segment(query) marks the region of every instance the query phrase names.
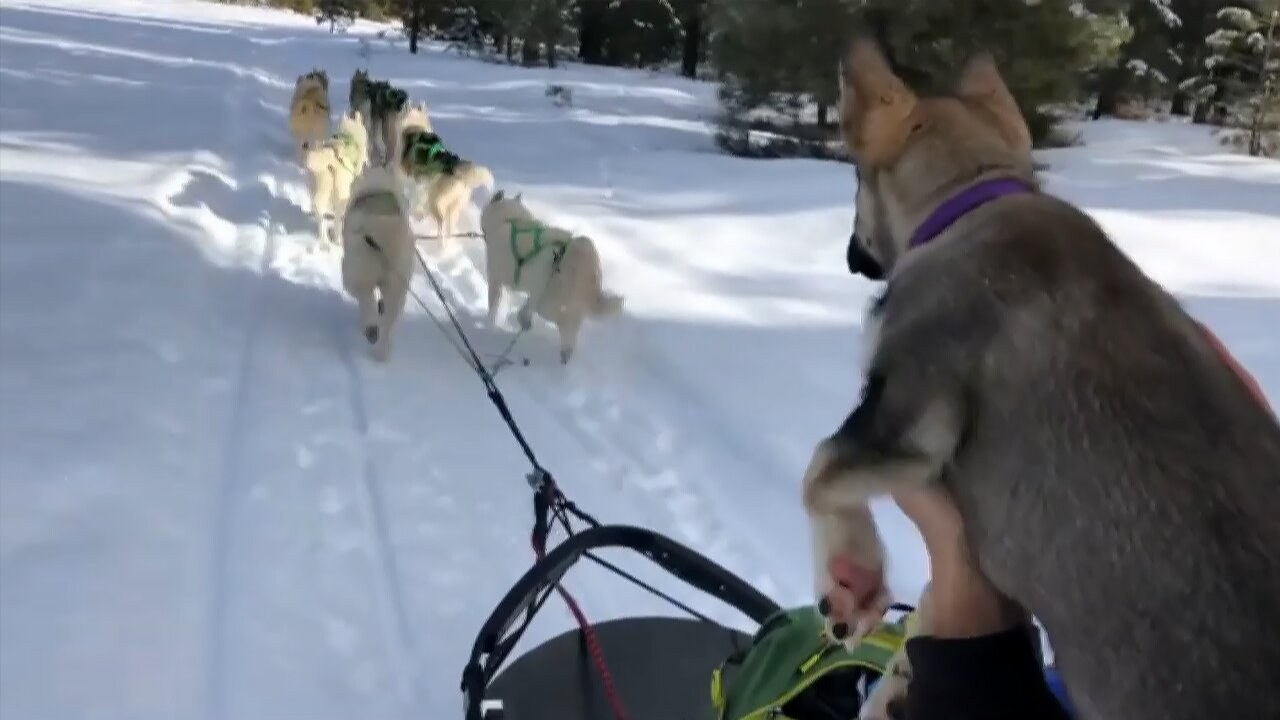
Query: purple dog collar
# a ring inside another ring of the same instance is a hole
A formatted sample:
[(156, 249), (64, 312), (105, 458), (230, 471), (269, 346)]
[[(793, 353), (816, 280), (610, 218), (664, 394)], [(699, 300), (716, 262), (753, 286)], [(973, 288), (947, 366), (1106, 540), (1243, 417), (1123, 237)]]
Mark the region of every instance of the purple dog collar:
[(932, 212), (913, 234), (908, 247), (915, 248), (927, 243), (941, 233), (967, 213), (992, 200), (1008, 195), (1031, 192), (1031, 188), (1019, 180), (1008, 178), (997, 178), (975, 184), (950, 198)]

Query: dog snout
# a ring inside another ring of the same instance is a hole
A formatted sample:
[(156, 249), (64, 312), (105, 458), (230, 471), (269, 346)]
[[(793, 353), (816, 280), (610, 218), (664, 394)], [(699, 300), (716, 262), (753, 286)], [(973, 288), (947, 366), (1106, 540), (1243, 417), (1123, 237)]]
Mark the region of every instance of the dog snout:
[(884, 276), (883, 266), (872, 256), (866, 250), (855, 232), (850, 235), (846, 258), (849, 271), (855, 275), (862, 275), (872, 280), (881, 280)]

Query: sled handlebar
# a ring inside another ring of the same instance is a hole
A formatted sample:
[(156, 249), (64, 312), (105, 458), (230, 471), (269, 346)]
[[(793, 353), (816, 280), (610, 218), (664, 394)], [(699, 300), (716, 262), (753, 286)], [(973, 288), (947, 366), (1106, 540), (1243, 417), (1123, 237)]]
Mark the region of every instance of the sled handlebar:
[(519, 638), (519, 631), (514, 638), (504, 638), (521, 614), (526, 612), (543, 591), (556, 585), (572, 566), (591, 550), (608, 547), (619, 547), (634, 550), (685, 583), (730, 605), (759, 624), (781, 609), (777, 604), (734, 574), (692, 549), (653, 531), (633, 526), (610, 525), (590, 528), (572, 536), (551, 550), (519, 579), (496, 606), (479, 631), (462, 678), (466, 720), (482, 720), (481, 707), (487, 687)]

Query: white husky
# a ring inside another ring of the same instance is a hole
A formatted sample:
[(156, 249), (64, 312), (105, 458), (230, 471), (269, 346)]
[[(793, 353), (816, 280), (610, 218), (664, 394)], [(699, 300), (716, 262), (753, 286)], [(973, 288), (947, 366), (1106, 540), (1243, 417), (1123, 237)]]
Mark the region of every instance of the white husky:
[(534, 312), (557, 326), (561, 340), (561, 362), (567, 363), (575, 350), (579, 331), (585, 318), (617, 315), (622, 310), (623, 297), (604, 290), (600, 257), (592, 239), (541, 223), (524, 205), (520, 194), (508, 198), (499, 190), (483, 209), (481, 218), (486, 254), (486, 272), (488, 284), (489, 322), (495, 325), (504, 287), (517, 290), (529, 295), (518, 313), (521, 328), (529, 329)]
[(306, 142), (302, 145), (303, 165), (312, 177), (312, 207), (317, 223), (319, 237), (337, 243), (339, 233), (333, 232), (333, 225), (340, 224), (340, 215), (347, 204), (354, 181), (367, 164), (368, 135), (360, 113), (353, 111), (345, 114), (340, 118), (338, 128), (329, 140), (318, 143)]
[(342, 276), (344, 288), (358, 303), (361, 332), (371, 345), (374, 359), (384, 362), (389, 358), (392, 330), (402, 314), (414, 269), (415, 240), (409, 217), (400, 196), (401, 182), (393, 168), (373, 165), (356, 179), (342, 226)]

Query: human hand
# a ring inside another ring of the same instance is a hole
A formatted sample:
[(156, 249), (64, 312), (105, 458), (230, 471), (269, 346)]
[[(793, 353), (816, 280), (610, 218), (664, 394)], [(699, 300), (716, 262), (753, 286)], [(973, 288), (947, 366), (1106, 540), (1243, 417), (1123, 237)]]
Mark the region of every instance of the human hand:
[(920, 532), (929, 555), (932, 605), (931, 635), (941, 638), (973, 637), (1002, 631), (1029, 621), (1026, 612), (1016, 602), (1000, 593), (981, 571), (976, 557), (967, 541), (962, 517), (950, 495), (943, 487), (935, 486), (894, 493), (894, 500)]

